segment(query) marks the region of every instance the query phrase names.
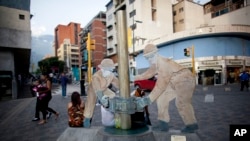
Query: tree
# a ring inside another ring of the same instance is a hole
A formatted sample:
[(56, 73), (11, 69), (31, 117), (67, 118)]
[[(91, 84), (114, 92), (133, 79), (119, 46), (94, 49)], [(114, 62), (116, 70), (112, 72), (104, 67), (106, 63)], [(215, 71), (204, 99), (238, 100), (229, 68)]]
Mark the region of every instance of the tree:
[(38, 62), (38, 65), (42, 73), (46, 73), (53, 72), (52, 70), (56, 68), (57, 68), (59, 73), (62, 72), (63, 72), (65, 63), (64, 61), (58, 60), (58, 57), (49, 57), (51, 58), (47, 58), (42, 60)]

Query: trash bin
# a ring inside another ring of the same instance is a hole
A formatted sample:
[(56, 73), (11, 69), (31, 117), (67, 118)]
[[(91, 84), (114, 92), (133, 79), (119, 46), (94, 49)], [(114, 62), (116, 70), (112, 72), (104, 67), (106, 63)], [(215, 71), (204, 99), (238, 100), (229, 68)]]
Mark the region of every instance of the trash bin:
[(85, 87), (84, 82), (85, 84), (85, 80), (83, 78), (81, 81), (80, 79), (80, 84), (81, 96), (86, 96)]

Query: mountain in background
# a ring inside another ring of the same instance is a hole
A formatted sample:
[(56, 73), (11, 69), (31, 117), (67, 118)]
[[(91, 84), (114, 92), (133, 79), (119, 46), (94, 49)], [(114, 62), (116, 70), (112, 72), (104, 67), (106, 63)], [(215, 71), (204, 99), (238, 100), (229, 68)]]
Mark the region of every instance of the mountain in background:
[(41, 60), (47, 55), (54, 55), (53, 47), (52, 47), (54, 39), (54, 36), (52, 35), (42, 35), (40, 36), (32, 36), (31, 49), (31, 57), (30, 62), (35, 64), (35, 69), (34, 67), (35, 71), (38, 65), (37, 63)]

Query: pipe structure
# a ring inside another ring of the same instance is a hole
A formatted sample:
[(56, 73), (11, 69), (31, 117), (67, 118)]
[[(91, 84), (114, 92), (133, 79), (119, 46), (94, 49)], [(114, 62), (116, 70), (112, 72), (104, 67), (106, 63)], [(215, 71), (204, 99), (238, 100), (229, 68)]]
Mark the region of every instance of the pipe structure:
[[(126, 15), (126, 11), (124, 10), (118, 10), (116, 13), (117, 31), (118, 37), (117, 35), (118, 47), (118, 70), (119, 75), (120, 93), (121, 97), (125, 98), (129, 98), (130, 97), (129, 72), (128, 50), (127, 41), (127, 34)], [(123, 129), (130, 129), (131, 127), (131, 116), (128, 114), (120, 114), (120, 119), (121, 123), (120, 128)]]

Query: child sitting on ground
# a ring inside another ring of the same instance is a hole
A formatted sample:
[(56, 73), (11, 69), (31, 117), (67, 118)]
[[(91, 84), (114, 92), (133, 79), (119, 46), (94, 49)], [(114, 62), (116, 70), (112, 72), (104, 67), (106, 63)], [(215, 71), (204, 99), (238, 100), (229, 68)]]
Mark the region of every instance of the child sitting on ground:
[(68, 123), (70, 127), (83, 127), (83, 123), (84, 117), (83, 112), (84, 114), (84, 102), (81, 100), (80, 95), (78, 92), (73, 92), (71, 96), (71, 102), (68, 103), (68, 113), (69, 119)]

